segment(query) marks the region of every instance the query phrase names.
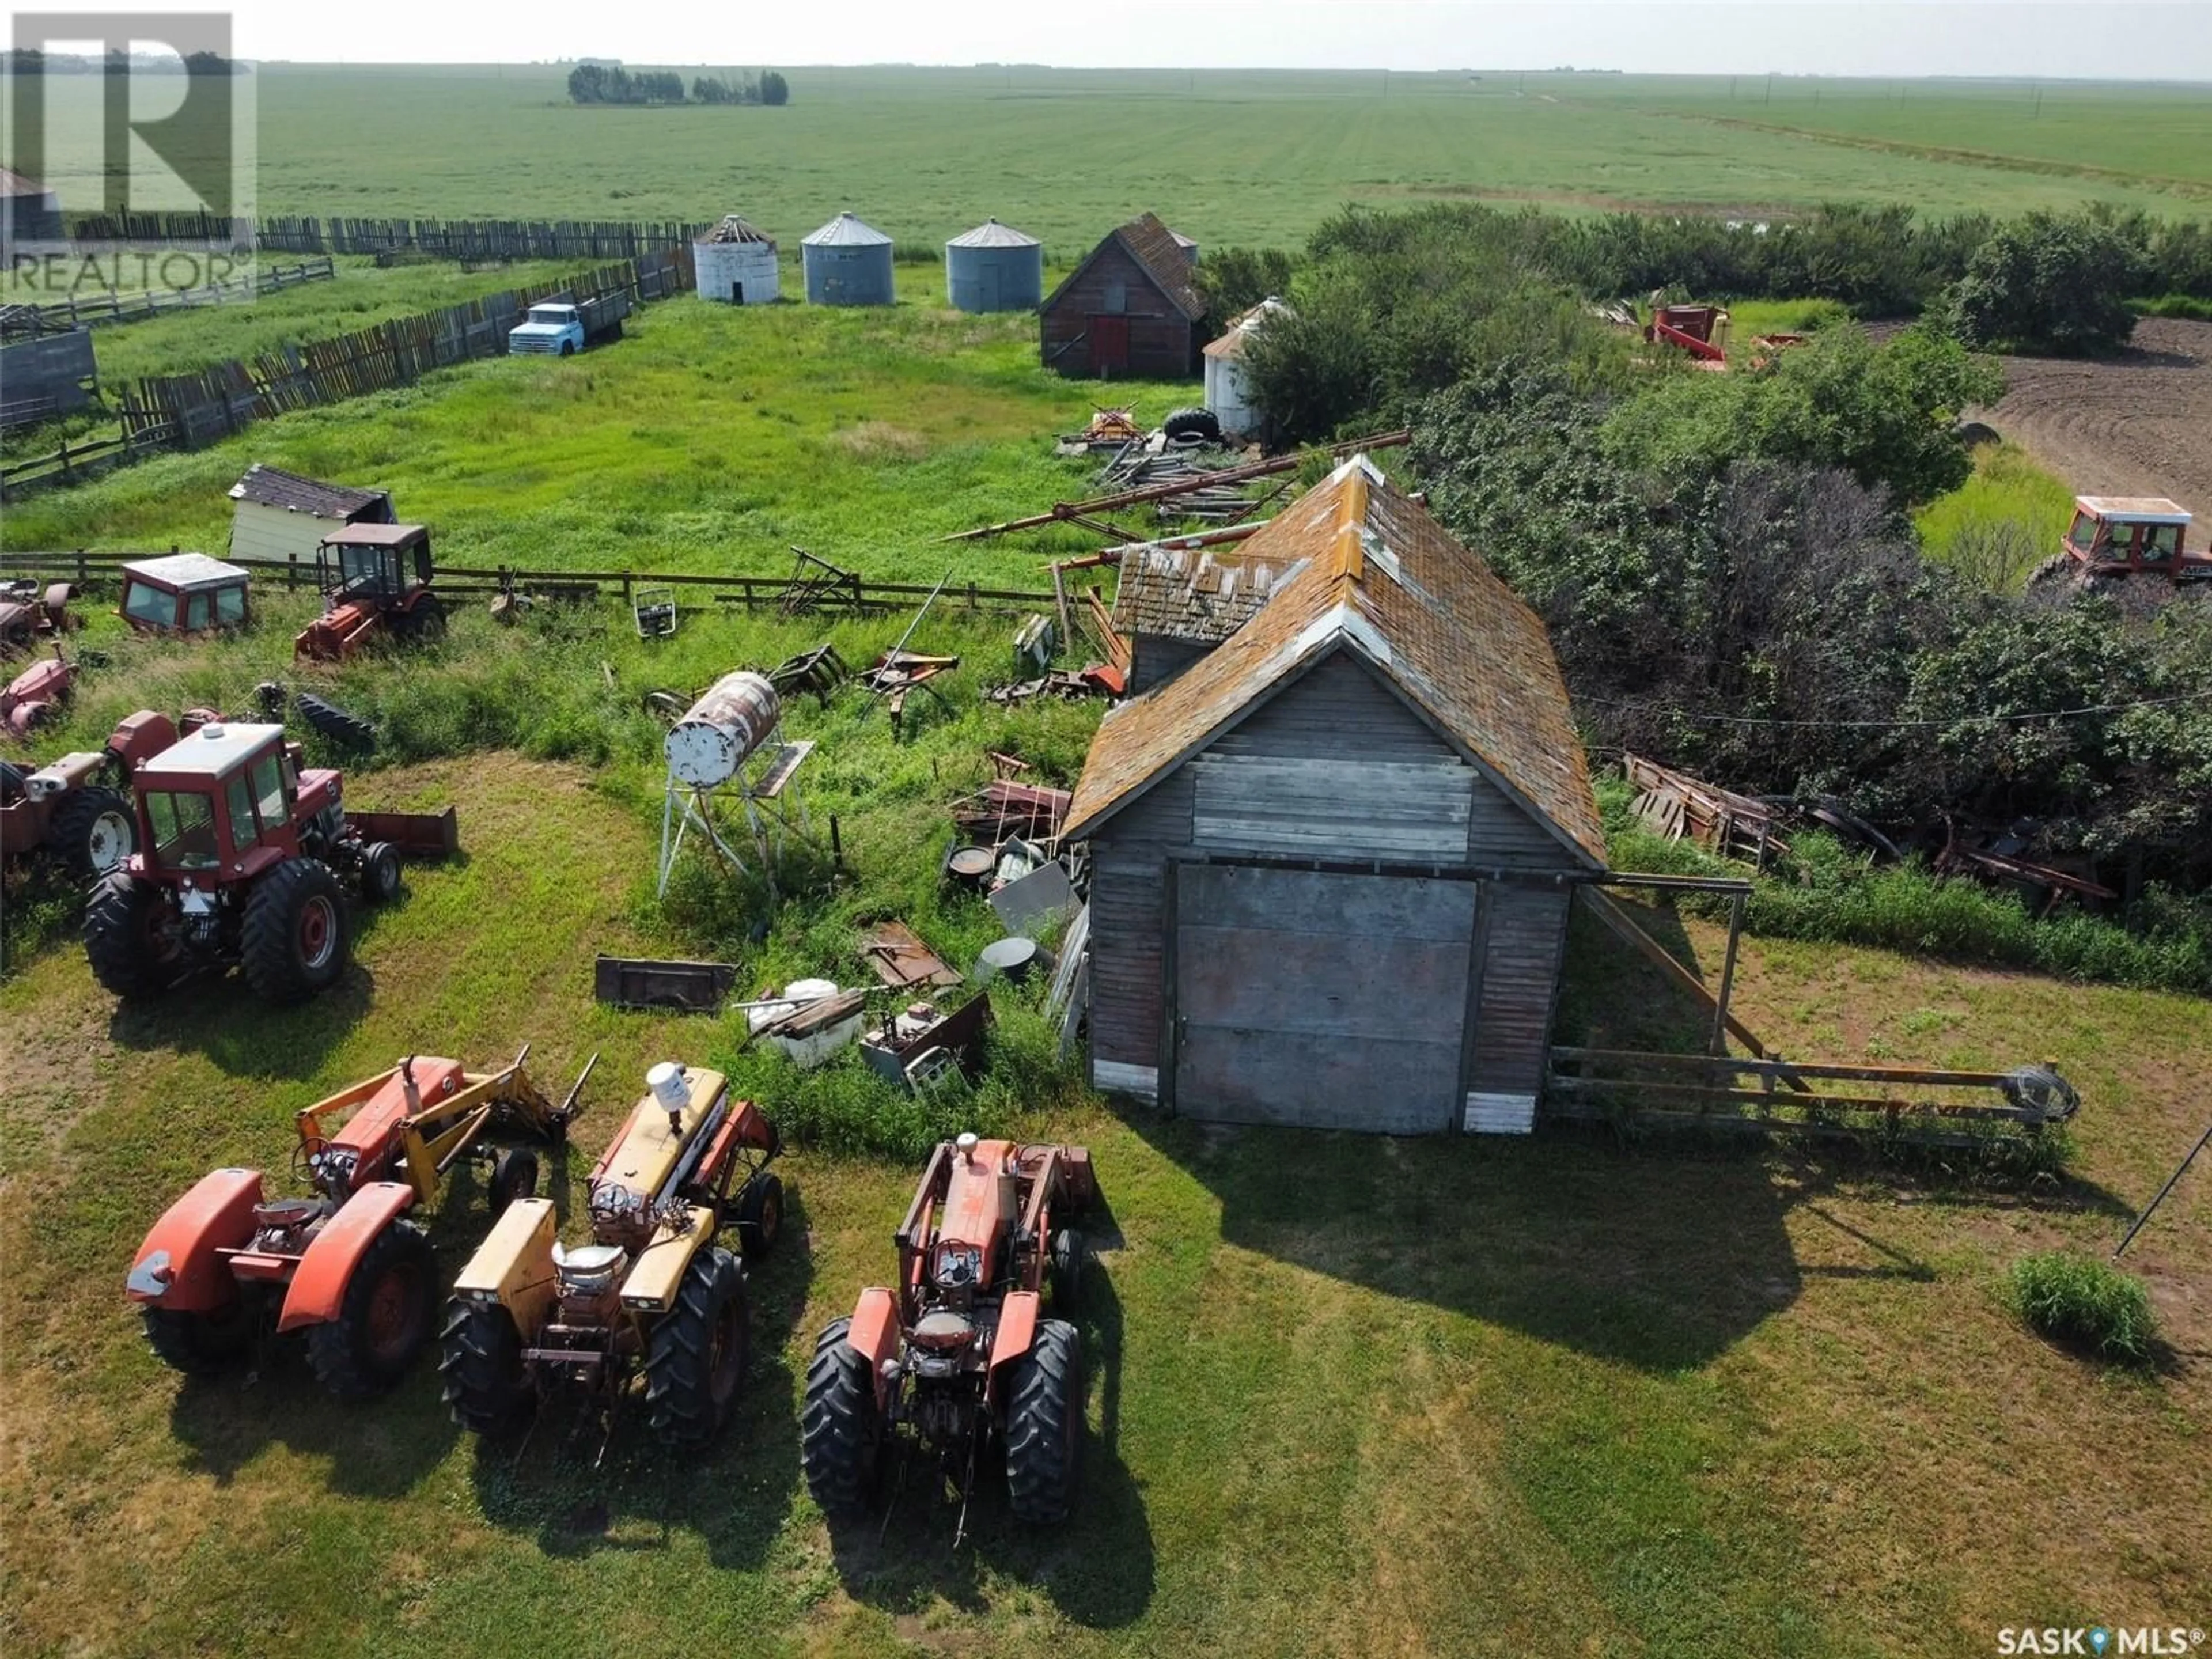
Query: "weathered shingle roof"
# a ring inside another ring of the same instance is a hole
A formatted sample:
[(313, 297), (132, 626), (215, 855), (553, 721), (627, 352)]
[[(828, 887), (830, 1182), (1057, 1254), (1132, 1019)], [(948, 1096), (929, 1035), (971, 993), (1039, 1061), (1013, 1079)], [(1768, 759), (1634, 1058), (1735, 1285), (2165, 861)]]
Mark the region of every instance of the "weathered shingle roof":
[(1106, 247), (1118, 241), (1145, 271), (1165, 298), (1187, 319), (1195, 322), (1206, 315), (1206, 301), (1192, 284), (1189, 256), (1178, 246), (1174, 234), (1156, 216), (1147, 211), (1113, 231), (1061, 283), (1043, 304), (1048, 309)]
[(739, 215), (726, 215), (714, 227), (696, 239), (698, 245), (714, 245), (740, 243), (761, 243), (773, 249), (777, 246), (773, 239)]
[(252, 465), (228, 493), (232, 499), (299, 513), (316, 518), (340, 520), (384, 499), (385, 492), (328, 483), (257, 463)]
[(1483, 563), (1361, 457), (1356, 457), (1243, 544), (1243, 557), (1296, 566), (1263, 607), (1224, 642), (1177, 678), (1110, 711), (1095, 738), (1062, 835), (1079, 840), (1307, 668), (1339, 650), (1352, 650), (1391, 682), (1497, 784), (1547, 823), (1593, 868), (1604, 866), (1602, 827), (1560, 671), (1540, 620)]
[(1166, 542), (1123, 549), (1113, 619), (1121, 631), (1212, 643), (1227, 639), (1254, 616), (1296, 567), (1266, 557), (1250, 557), (1247, 544), (1196, 548)]

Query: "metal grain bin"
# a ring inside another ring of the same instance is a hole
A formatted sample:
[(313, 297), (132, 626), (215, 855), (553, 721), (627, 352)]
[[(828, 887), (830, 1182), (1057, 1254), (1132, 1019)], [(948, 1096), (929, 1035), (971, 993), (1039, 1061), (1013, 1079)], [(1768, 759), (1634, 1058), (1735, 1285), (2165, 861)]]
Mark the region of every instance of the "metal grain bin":
[(806, 298), (810, 304), (843, 306), (896, 304), (892, 240), (847, 211), (802, 240), (802, 258)]
[(730, 215), (694, 243), (696, 292), (703, 298), (740, 306), (769, 303), (780, 298), (777, 246), (774, 240), (738, 215)]
[(945, 258), (948, 300), (952, 307), (971, 313), (1032, 309), (1041, 303), (1043, 268), (1042, 246), (1037, 240), (994, 218), (947, 243)]

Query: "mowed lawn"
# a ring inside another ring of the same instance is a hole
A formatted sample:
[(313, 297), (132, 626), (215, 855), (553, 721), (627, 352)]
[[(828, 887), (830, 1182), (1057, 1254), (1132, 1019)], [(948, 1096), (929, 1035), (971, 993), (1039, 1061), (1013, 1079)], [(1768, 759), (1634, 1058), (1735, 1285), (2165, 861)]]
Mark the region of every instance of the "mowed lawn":
[[(611, 1013), (589, 1000), (591, 954), (643, 941), (634, 899), (650, 850), (646, 816), (580, 771), (495, 755), (371, 776), (360, 797), (459, 803), (467, 862), (410, 872), (405, 901), (369, 923), (356, 972), (319, 1003), (274, 1014), (225, 985), (119, 1012), (63, 945), (0, 989), (0, 1043), (9, 1055), (0, 1237), (9, 1586), (0, 1636), (9, 1653), (471, 1654), (580, 1650), (760, 1653), (1978, 1654), (2003, 1625), (2187, 1620), (2209, 1581), (2205, 1181), (2188, 1184), (2136, 1248), (2173, 1342), (2157, 1374), (2111, 1374), (2029, 1337), (1999, 1305), (1996, 1277), (2019, 1253), (2061, 1242), (2101, 1249), (2199, 1127), (2212, 1054), (2196, 1001), (1919, 964), (1875, 952), (1751, 944), (1739, 973), (1739, 1011), (1788, 1052), (1965, 1064), (2055, 1059), (2082, 1087), (2080, 1181), (2027, 1195), (1941, 1189), (1857, 1165), (1590, 1138), (1410, 1141), (1206, 1128), (1103, 1105), (1072, 1106), (1023, 1128), (1091, 1144), (1110, 1206), (1085, 1334), (1091, 1366), (1084, 1504), (1064, 1532), (1017, 1528), (987, 1478), (965, 1550), (918, 1472), (887, 1526), (833, 1537), (802, 1492), (795, 1412), (812, 1333), (886, 1272), (912, 1170), (796, 1152), (787, 1243), (756, 1278), (757, 1360), (738, 1417), (706, 1456), (669, 1456), (630, 1424), (599, 1468), (551, 1427), (521, 1452), (483, 1449), (446, 1422), (427, 1365), (390, 1400), (349, 1410), (322, 1398), (296, 1360), (226, 1382), (181, 1384), (146, 1353), (118, 1287), (138, 1237), (165, 1201), (216, 1164), (283, 1168), (293, 1109), (415, 1049), (491, 1063), (523, 1042), (556, 1087), (592, 1050), (603, 1056), (568, 1170), (569, 1195), (653, 1060), (713, 1054), (729, 1036), (714, 1020)], [(1579, 936), (1573, 1021), (1655, 1003), (1654, 981)], [(450, 1189), (434, 1228), (449, 1272), (482, 1228), (479, 1190)]]

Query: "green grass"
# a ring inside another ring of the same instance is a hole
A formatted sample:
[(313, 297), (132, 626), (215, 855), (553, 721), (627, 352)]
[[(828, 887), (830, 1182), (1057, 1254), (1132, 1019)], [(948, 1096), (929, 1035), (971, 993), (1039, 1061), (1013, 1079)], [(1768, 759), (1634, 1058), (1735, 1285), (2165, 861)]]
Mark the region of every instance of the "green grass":
[(1731, 356), (1750, 352), (1752, 340), (1759, 336), (1775, 333), (1810, 333), (1848, 321), (1851, 313), (1840, 302), (1826, 300), (1739, 301), (1729, 304)]
[(2062, 1250), (2025, 1256), (2013, 1265), (2006, 1286), (2014, 1308), (2028, 1324), (2048, 1337), (2108, 1360), (2141, 1364), (2151, 1358), (2157, 1324), (2143, 1284), (2101, 1259)]
[(1915, 513), (1914, 522), (1923, 550), (1936, 561), (1968, 562), (1995, 587), (2015, 588), (2041, 561), (2057, 551), (2072, 520), (2074, 495), (2064, 482), (2041, 469), (2024, 450), (2002, 440), (1976, 447), (1972, 476), (1960, 488)]

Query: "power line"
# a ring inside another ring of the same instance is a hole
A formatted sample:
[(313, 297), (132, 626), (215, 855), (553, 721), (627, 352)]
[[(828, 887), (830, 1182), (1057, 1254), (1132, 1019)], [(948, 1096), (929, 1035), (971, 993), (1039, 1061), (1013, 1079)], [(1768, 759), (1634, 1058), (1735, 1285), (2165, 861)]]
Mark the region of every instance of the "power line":
[(1965, 714), (1955, 716), (1902, 720), (1820, 720), (1704, 714), (1626, 700), (1583, 696), (1577, 701), (1644, 713), (1657, 714), (1692, 723), (1798, 728), (1896, 730), (1948, 726), (1972, 721), (2008, 724), (2119, 713), (2142, 708), (2160, 707), (2212, 698), (2212, 689), (2194, 692), (2126, 702), (2017, 714)]

